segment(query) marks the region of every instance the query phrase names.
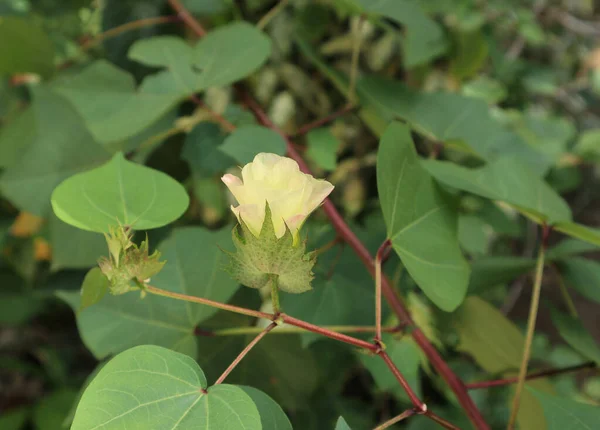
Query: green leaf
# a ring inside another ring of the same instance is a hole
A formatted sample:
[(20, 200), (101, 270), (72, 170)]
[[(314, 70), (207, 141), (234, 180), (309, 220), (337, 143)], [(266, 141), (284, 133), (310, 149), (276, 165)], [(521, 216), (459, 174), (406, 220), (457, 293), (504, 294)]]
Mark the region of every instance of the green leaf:
[(64, 422), (74, 402), (77, 398), (77, 391), (68, 388), (64, 388), (51, 393), (43, 398), (34, 409), (33, 420), (36, 430), (55, 430), (65, 428)]
[(557, 262), (557, 266), (567, 285), (575, 289), (587, 298), (596, 302), (600, 303), (600, 263), (593, 260), (577, 257), (573, 257)]
[(455, 35), (456, 51), (450, 63), (450, 70), (452, 75), (459, 79), (469, 78), (477, 73), (480, 68), (484, 65), (488, 55), (488, 44), (481, 30), (477, 30), (460, 32)]
[(21, 430), (25, 424), (27, 420), (29, 413), (28, 408), (23, 407), (5, 411), (0, 417), (0, 427), (4, 430)]
[(470, 169), (448, 162), (429, 160), (423, 162), (424, 167), (439, 181), (452, 187), (491, 199), (504, 201), (538, 222), (554, 223), (571, 219), (571, 212), (566, 202), (546, 183), (525, 165), (517, 159), (511, 158), (500, 158), (482, 167)]
[(545, 156), (529, 146), (517, 135), (507, 129), (491, 116), (489, 108), (484, 101), (449, 93), (421, 93), (408, 88), (402, 82), (386, 80), (378, 77), (366, 77), (358, 81), (357, 90), (362, 100), (374, 109), (386, 122), (398, 117), (407, 121), (414, 130), (430, 139), (441, 142), (466, 145), (469, 151), (489, 162), (501, 156), (513, 156), (519, 158), (522, 164), (526, 164), (540, 176), (550, 167), (551, 161)]
[[(217, 310), (211, 307), (152, 295), (141, 298), (140, 293), (134, 291), (119, 296), (107, 295), (98, 303), (78, 313), (77, 320), (79, 331), (84, 343), (98, 359), (111, 355), (140, 344), (152, 344), (167, 347), (187, 354), (193, 357), (197, 356), (197, 345), (194, 331), (197, 324), (215, 314)], [(231, 280), (222, 269), (224, 255), (218, 248), (217, 243), (222, 246), (229, 236), (228, 228), (214, 233), (200, 228), (189, 227), (174, 230), (173, 235), (158, 247), (167, 263), (161, 272), (151, 280), (152, 285), (166, 290), (223, 302), (227, 302), (238, 288), (238, 284)], [(61, 292), (59, 295), (77, 312), (80, 306), (80, 298), (78, 293)]]
[(551, 312), (553, 322), (562, 338), (574, 349), (586, 358), (593, 361), (600, 366), (600, 348), (597, 342), (587, 330), (579, 319), (552, 309)]
[(35, 141), (23, 151), (18, 161), (5, 171), (0, 179), (0, 189), (3, 195), (19, 208), (39, 216), (45, 216), (50, 210), (50, 199), (52, 192), (57, 185), (69, 176), (94, 167), (107, 160), (110, 156), (104, 148), (95, 142), (87, 130), (81, 119), (65, 99), (42, 87), (34, 87), (33, 92), (33, 108), (35, 116), (36, 134)]
[(340, 147), (340, 143), (338, 140), (328, 128), (319, 128), (311, 131), (306, 135), (308, 148), (306, 152), (306, 156), (315, 162), (320, 167), (326, 170), (334, 170), (337, 165), (337, 151)]
[(31, 20), (18, 17), (0, 17), (0, 40), (9, 41), (11, 43), (2, 43), (0, 46), (0, 75), (10, 75), (22, 73), (35, 73), (44, 76), (49, 76), (54, 70), (54, 49), (52, 41), (40, 26)]
[(335, 430), (351, 430), (351, 429), (343, 417), (339, 417), (339, 418), (336, 424)]
[(69, 100), (84, 119), (95, 139), (104, 144), (123, 140), (134, 136), (153, 124), (176, 105), (178, 101), (182, 98), (182, 94), (173, 91), (169, 88), (154, 88), (150, 91), (142, 87), (136, 90), (134, 77), (105, 60), (98, 60), (78, 74), (63, 76), (53, 84), (53, 88)]
[[(421, 383), (419, 373), (421, 353), (418, 347), (412, 339), (408, 337), (404, 337), (399, 340), (390, 335), (383, 335), (383, 341), (386, 346), (386, 351), (394, 363), (402, 373), (409, 385), (415, 392), (420, 399), (421, 396)], [(368, 355), (361, 353), (358, 358), (372, 375), (379, 390), (392, 393), (397, 397), (406, 401), (410, 401), (405, 391), (391, 375), (390, 370), (381, 357), (373, 355)]]
[[(282, 308), (290, 315), (320, 326), (335, 325), (371, 325), (374, 320), (374, 303), (372, 285), (366, 288), (335, 273), (331, 278), (326, 280), (321, 277), (316, 278), (314, 289), (298, 296), (283, 295), (282, 300)], [(323, 337), (313, 333), (301, 334), (303, 347)]]
[(404, 59), (404, 63), (407, 68), (413, 67), (428, 62), (446, 52), (447, 45), (442, 28), (434, 21), (425, 15), (420, 5), (416, 2), (408, 0), (383, 0), (376, 2), (369, 0), (356, 0), (356, 2), (362, 6), (365, 12), (379, 14), (391, 19), (406, 27), (406, 36), (401, 40), (403, 49)]
[(146, 78), (142, 85), (142, 91), (155, 91), (161, 87), (185, 95), (192, 94), (214, 86), (225, 86), (244, 78), (258, 69), (267, 59), (271, 52), (271, 41), (267, 36), (251, 24), (239, 21), (221, 27), (208, 33), (193, 47), (189, 46), (182, 39), (170, 36), (161, 36), (140, 40), (133, 45), (129, 53), (130, 58), (150, 66), (158, 67), (163, 66), (166, 70)]
[(36, 116), (35, 109), (30, 106), (23, 111), (15, 118), (3, 125), (0, 129), (0, 168), (8, 168), (18, 161), (23, 152), (34, 143), (37, 137), (36, 122)]
[(535, 260), (527, 258), (508, 256), (486, 256), (474, 260), (471, 265), (472, 272), (469, 282), (469, 294), (475, 294), (488, 288), (504, 284), (511, 281), (519, 276), (529, 272), (535, 267)]
[(560, 242), (548, 250), (545, 257), (550, 260), (561, 260), (575, 255), (599, 250), (598, 245), (593, 244), (576, 239), (565, 239)]
[(292, 426), (287, 416), (280, 406), (271, 398), (261, 391), (255, 388), (247, 386), (239, 386), (252, 400), (257, 408), (260, 416), (262, 426), (262, 430), (292, 430)]
[(65, 223), (53, 214), (49, 218), (49, 237), (52, 250), (52, 259), (51, 268), (55, 271), (65, 269), (84, 269), (89, 268), (97, 264), (98, 260), (106, 251), (106, 240), (101, 234), (90, 232), (73, 227)]
[(587, 130), (581, 134), (576, 143), (573, 149), (575, 153), (579, 155), (583, 158), (588, 161), (592, 161), (596, 162), (600, 160), (600, 129), (590, 129), (592, 130)]
[(452, 311), (463, 301), (466, 292), (469, 275), (469, 267), (460, 251), (456, 235), (456, 218), (448, 200), (437, 187), (430, 175), (422, 168), (407, 127), (398, 123), (394, 123), (389, 126), (381, 140), (377, 161), (377, 177), (379, 196), (387, 228), (388, 236), (406, 268), (419, 286), (436, 305), (446, 311)]
[(488, 303), (476, 296), (471, 296), (466, 299), (463, 304), (453, 315), (453, 322), (459, 336), (460, 342), (458, 346), (458, 350), (471, 355), (480, 366), (489, 373), (500, 373), (512, 369), (519, 369), (524, 343), (524, 336), (518, 328), (500, 312)]
[(223, 132), (217, 124), (206, 122), (198, 124), (186, 137), (181, 154), (182, 159), (188, 162), (193, 172), (200, 176), (213, 176), (221, 173), (236, 164), (235, 160), (221, 151), (220, 146), (225, 140), (227, 135)]
[(109, 290), (109, 283), (107, 278), (97, 266), (88, 272), (85, 277), (81, 289), (81, 303), (79, 311), (81, 311), (99, 302), (106, 294)]
[(561, 222), (553, 226), (555, 230), (564, 233), (572, 237), (577, 238), (590, 243), (600, 246), (600, 230), (596, 228), (592, 228), (572, 222)]
[(262, 152), (278, 154), (283, 156), (286, 152), (286, 142), (280, 134), (266, 127), (255, 125), (249, 125), (237, 128), (225, 139), (219, 149), (242, 165), (249, 163), (254, 159), (255, 155)]
[(580, 403), (567, 398), (561, 398), (544, 393), (533, 389), (529, 389), (542, 405), (543, 409), (548, 425), (548, 430), (562, 430), (566, 429), (573, 430), (593, 430), (597, 428), (600, 421), (600, 409), (596, 406)]
[(157, 346), (139, 346), (119, 354), (104, 366), (85, 391), (78, 406), (72, 428), (74, 430), (88, 430), (92, 428), (152, 428), (169, 429), (208, 428), (221, 430), (232, 429), (260, 430), (262, 428), (259, 413), (253, 401), (241, 388), (224, 384), (209, 387), (201, 368), (189, 357)]
[(276, 281), (279, 289), (289, 293), (302, 293), (310, 290), (312, 281), (314, 277), (312, 270), (315, 262), (315, 256), (311, 253), (306, 253), (306, 243), (294, 243), (294, 238), (288, 228), (283, 236), (277, 239), (268, 203), (266, 203), (266, 209), (264, 221), (259, 237), (254, 236), (243, 221), (232, 230), (232, 238), (236, 249), (235, 253), (227, 252), (230, 261), (226, 269), (235, 280), (248, 287), (260, 289)]
[(100, 232), (108, 232), (110, 227), (127, 226), (136, 229), (151, 229), (165, 225), (179, 218), (189, 205), (189, 198), (184, 188), (176, 181), (164, 173), (127, 161), (121, 153), (117, 153), (110, 162), (93, 170), (73, 176), (59, 185), (52, 195), (52, 206), (57, 216), (66, 223), (85, 230)]

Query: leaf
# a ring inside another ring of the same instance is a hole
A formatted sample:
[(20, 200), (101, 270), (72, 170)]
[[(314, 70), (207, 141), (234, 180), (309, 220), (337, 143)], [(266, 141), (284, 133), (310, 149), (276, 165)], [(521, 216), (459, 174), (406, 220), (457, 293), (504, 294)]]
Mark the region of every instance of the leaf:
[(335, 430), (351, 430), (351, 429), (343, 417), (339, 417), (339, 418), (336, 424)]
[(161, 36), (140, 40), (133, 45), (129, 53), (130, 58), (150, 66), (164, 67), (168, 69), (145, 79), (142, 85), (142, 91), (154, 91), (159, 88), (166, 88), (184, 95), (192, 94), (214, 86), (225, 86), (244, 78), (258, 69), (267, 59), (271, 52), (271, 41), (266, 35), (249, 23), (238, 21), (221, 27), (208, 33), (192, 48), (181, 39), (170, 36)]
[(24, 426), (27, 421), (28, 416), (29, 412), (28, 408), (22, 407), (4, 411), (0, 418), (0, 427), (4, 430), (21, 430)]
[(598, 245), (591, 244), (591, 243), (576, 239), (565, 239), (560, 242), (548, 250), (545, 257), (550, 260), (561, 260), (578, 254), (596, 251), (599, 251)]
[(127, 161), (121, 153), (116, 153), (110, 162), (96, 169), (73, 176), (60, 184), (52, 194), (52, 206), (57, 216), (66, 223), (85, 230), (100, 232), (108, 232), (110, 227), (127, 226), (136, 229), (150, 229), (163, 226), (179, 218), (189, 205), (189, 198), (183, 186), (164, 173)]
[(412, 142), (408, 128), (398, 123), (392, 123), (381, 138), (377, 161), (377, 179), (379, 195), (388, 233), (388, 237), (409, 273), (424, 292), (437, 306), (446, 311), (452, 311), (463, 301), (466, 292), (469, 275), (469, 267), (460, 251), (456, 235), (456, 218), (448, 200), (441, 192), (427, 172), (422, 168)]
[(77, 74), (64, 76), (53, 84), (53, 88), (70, 101), (83, 118), (96, 140), (105, 145), (113, 142), (120, 141), (134, 136), (153, 124), (176, 105), (179, 100), (183, 97), (181, 93), (174, 92), (169, 88), (154, 88), (150, 91), (142, 87), (136, 90), (134, 77), (105, 60), (98, 60)]
[[(282, 297), (282, 308), (290, 315), (320, 326), (335, 325), (371, 325), (374, 320), (374, 300), (371, 288), (366, 288), (335, 273), (331, 279), (325, 280), (321, 277), (316, 278), (314, 289), (300, 295), (286, 295)], [(304, 347), (323, 337), (313, 333), (302, 334), (302, 343)]]
[(567, 285), (575, 289), (587, 298), (596, 302), (600, 303), (600, 263), (593, 260), (577, 257), (573, 257), (558, 262), (557, 266)]
[(280, 406), (276, 402), (263, 392), (252, 387), (246, 386), (239, 386), (252, 400), (257, 408), (260, 416), (262, 426), (262, 430), (292, 430), (292, 426), (287, 416)]
[(283, 156), (286, 152), (286, 142), (280, 134), (266, 127), (255, 125), (249, 125), (237, 128), (225, 139), (219, 149), (242, 165), (249, 163), (254, 159), (255, 155), (262, 152), (278, 154)]
[(414, 130), (430, 139), (436, 141), (466, 145), (469, 151), (487, 161), (492, 161), (499, 157), (513, 156), (519, 158), (521, 164), (527, 164), (538, 176), (547, 171), (551, 164), (549, 159), (525, 143), (520, 137), (503, 126), (490, 115), (489, 108), (484, 101), (449, 93), (421, 93), (406, 87), (403, 83), (371, 76), (360, 79), (357, 84), (357, 90), (362, 101), (372, 107), (386, 121), (398, 118), (405, 119)]
[(551, 309), (552, 320), (560, 335), (570, 346), (587, 359), (594, 361), (598, 365), (600, 365), (600, 348), (596, 341), (583, 325), (579, 319), (560, 312), (555, 309)]
[(72, 430), (87, 430), (94, 428), (134, 428), (181, 429), (196, 428), (261, 430), (261, 420), (257, 409), (252, 400), (241, 388), (226, 384), (222, 384), (209, 387), (201, 368), (189, 357), (157, 346), (139, 346), (126, 351), (118, 355), (105, 365), (88, 387), (82, 397), (76, 412)]
[(0, 168), (8, 168), (17, 162), (24, 151), (34, 143), (37, 137), (35, 109), (29, 106), (16, 117), (5, 124), (0, 128)]
[(573, 149), (574, 152), (586, 160), (596, 162), (600, 160), (600, 129), (591, 129), (583, 132), (579, 137)]
[[(140, 344), (152, 344), (167, 347), (187, 354), (193, 357), (197, 356), (197, 344), (194, 331), (197, 324), (215, 314), (217, 310), (211, 307), (152, 295), (141, 298), (139, 292), (131, 292), (118, 296), (106, 295), (101, 301), (77, 314), (77, 322), (80, 334), (84, 343), (96, 358), (100, 359)], [(218, 248), (217, 243), (222, 245), (229, 236), (228, 228), (214, 233), (201, 228), (189, 227), (174, 230), (172, 236), (160, 245), (159, 249), (167, 262), (164, 268), (152, 281), (152, 285), (162, 289), (223, 302), (227, 302), (238, 288), (238, 284), (231, 280), (222, 269), (224, 255)], [(77, 312), (80, 306), (79, 293), (69, 293), (62, 291), (58, 296), (64, 300)]]
[[(405, 378), (409, 386), (415, 391), (416, 395), (420, 398), (422, 393), (419, 373), (421, 353), (418, 347), (412, 339), (408, 337), (404, 337), (399, 340), (390, 335), (383, 335), (383, 341), (386, 346), (386, 351)], [(390, 372), (390, 370), (381, 357), (373, 355), (368, 355), (361, 353), (358, 358), (372, 375), (379, 390), (392, 393), (397, 397), (409, 402), (408, 396), (404, 390)]]
[(572, 222), (561, 222), (553, 226), (555, 230), (564, 233), (572, 237), (600, 246), (600, 230), (596, 228), (592, 228)]
[(405, 67), (409, 68), (426, 63), (439, 56), (445, 52), (447, 47), (446, 41), (441, 27), (434, 21), (425, 15), (420, 5), (409, 0), (383, 0), (376, 2), (369, 0), (358, 0), (355, 2), (362, 6), (365, 12), (380, 14), (397, 22), (406, 27), (406, 33), (402, 41)]
[(64, 422), (72, 405), (77, 398), (77, 391), (68, 388), (64, 388), (55, 391), (44, 397), (42, 399), (35, 408), (33, 416), (33, 420), (36, 430), (55, 430), (65, 428)]
[(223, 132), (217, 124), (205, 122), (201, 122), (186, 136), (181, 155), (182, 159), (188, 162), (192, 171), (201, 176), (212, 176), (222, 173), (227, 169), (235, 165), (235, 160), (221, 151), (220, 146), (224, 141), (227, 135)]
[(548, 430), (561, 430), (565, 429), (574, 430), (591, 430), (596, 429), (600, 420), (600, 409), (596, 406), (589, 405), (574, 401), (567, 398), (561, 398), (544, 393), (533, 389), (529, 389), (542, 405), (548, 426)]
[(458, 350), (471, 355), (480, 366), (489, 373), (500, 373), (512, 369), (519, 369), (524, 343), (524, 337), (520, 330), (500, 312), (488, 303), (476, 296), (471, 296), (466, 299), (463, 304), (453, 315), (453, 322), (460, 339)]
[(516, 159), (502, 157), (480, 168), (470, 169), (448, 162), (429, 160), (423, 162), (424, 167), (439, 181), (452, 187), (495, 200), (500, 200), (510, 204), (537, 222), (547, 222), (553, 224), (560, 221), (569, 221), (571, 217), (571, 212), (566, 202), (547, 184), (525, 165)]
[(39, 216), (45, 216), (50, 210), (50, 199), (52, 192), (57, 185), (69, 176), (94, 167), (107, 160), (110, 156), (103, 147), (94, 142), (81, 119), (65, 99), (42, 87), (34, 87), (33, 92), (33, 108), (35, 116), (36, 132), (35, 141), (22, 152), (20, 159), (4, 172), (0, 179), (0, 189), (3, 195), (19, 208)]
[(97, 266), (88, 272), (85, 277), (81, 289), (81, 304), (79, 310), (79, 312), (99, 302), (106, 294), (109, 290), (109, 283), (107, 278)]
[(0, 17), (0, 40), (11, 41), (10, 43), (2, 43), (0, 46), (0, 75), (10, 75), (24, 73), (35, 73), (47, 77), (54, 71), (54, 48), (51, 40), (41, 27), (30, 19), (15, 17), (6, 17)]
[(55, 271), (65, 269), (84, 269), (89, 268), (97, 264), (98, 259), (106, 252), (106, 241), (101, 234), (90, 232), (73, 227), (65, 223), (53, 214), (49, 218), (49, 238), (52, 251), (52, 259), (51, 268)]
[(455, 35), (456, 51), (450, 63), (450, 70), (453, 76), (459, 79), (463, 79), (471, 77), (477, 73), (480, 68), (484, 65), (488, 55), (488, 44), (481, 30), (476, 29), (471, 31), (463, 31), (459, 32)]
[(476, 294), (490, 287), (504, 284), (511, 281), (519, 276), (529, 272), (535, 267), (535, 260), (533, 259), (511, 256), (486, 256), (474, 260), (471, 265), (471, 276), (469, 282), (469, 294)]
[(338, 140), (328, 128), (319, 128), (311, 131), (306, 135), (308, 148), (306, 152), (306, 156), (313, 160), (318, 166), (326, 170), (334, 170), (337, 165), (337, 151), (340, 147), (340, 143)]

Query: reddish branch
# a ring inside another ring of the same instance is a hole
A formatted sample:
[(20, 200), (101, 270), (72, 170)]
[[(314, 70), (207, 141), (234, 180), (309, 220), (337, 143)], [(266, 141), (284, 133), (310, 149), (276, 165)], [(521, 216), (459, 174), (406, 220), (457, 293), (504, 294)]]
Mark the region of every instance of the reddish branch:
[[(582, 364), (563, 368), (546, 370), (544, 371), (534, 372), (526, 376), (525, 380), (530, 380), (559, 375), (586, 369), (591, 369), (596, 368), (595, 362), (587, 362)], [(478, 389), (508, 385), (518, 381), (518, 377), (512, 377), (510, 378), (506, 378), (494, 380), (474, 382), (465, 385), (467, 389)]]
[[(464, 384), (454, 373), (443, 359), (439, 353), (419, 328), (414, 325), (409, 313), (394, 291), (387, 277), (382, 277), (382, 291), (389, 305), (399, 319), (401, 324), (415, 326), (411, 333), (413, 338), (428, 358), (431, 363), (453, 391), (471, 421), (478, 430), (489, 430), (488, 426), (480, 412), (470, 397)], [(352, 231), (346, 223), (331, 201), (327, 198), (322, 206), (337, 232), (353, 249), (373, 276), (375, 271), (374, 260), (370, 253), (364, 245)], [(286, 140), (288, 155), (298, 163), (302, 171), (310, 174), (310, 170), (296, 149), (293, 141), (270, 120), (262, 108), (246, 91), (241, 91), (247, 104), (261, 124), (277, 132)], [(179, 0), (169, 0), (170, 5), (175, 9), (186, 24), (200, 37), (206, 33), (199, 23), (192, 17)]]
[(341, 109), (325, 117), (319, 119), (300, 127), (297, 131), (294, 136), (297, 137), (301, 136), (316, 128), (321, 127), (328, 124), (332, 122), (336, 119), (356, 109), (357, 105), (348, 104)]

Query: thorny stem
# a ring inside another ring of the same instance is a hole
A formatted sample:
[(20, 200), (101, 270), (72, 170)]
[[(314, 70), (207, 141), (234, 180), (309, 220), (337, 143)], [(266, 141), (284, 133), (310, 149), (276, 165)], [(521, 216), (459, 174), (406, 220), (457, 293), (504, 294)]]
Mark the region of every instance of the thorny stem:
[(511, 430), (514, 428), (520, 404), (521, 397), (526, 377), (531, 351), (531, 347), (533, 339), (539, 305), (545, 257), (545, 253), (549, 231), (548, 226), (544, 225), (540, 247), (538, 254), (533, 290), (531, 301), (526, 335), (524, 349), (521, 364), (517, 381), (517, 385), (512, 405), (510, 418), (507, 429)]
[[(200, 330), (198, 335), (213, 336), (228, 336), (254, 334), (258, 333), (263, 329), (259, 327), (248, 326), (246, 327), (238, 327), (222, 329), (218, 329), (213, 331)], [(337, 325), (335, 326), (322, 326), (320, 327), (331, 332), (346, 333), (374, 333), (376, 329), (374, 326), (363, 326)], [(280, 327), (273, 331), (272, 334), (288, 334), (305, 332), (306, 330), (302, 328), (293, 326), (295, 327)], [(401, 327), (396, 326), (394, 327), (386, 327), (382, 328), (382, 331), (388, 333), (397, 333), (401, 331)]]
[(282, 11), (287, 4), (289, 0), (279, 0), (281, 1), (271, 9), (260, 19), (256, 25), (257, 29), (263, 30), (271, 21), (278, 14)]
[(403, 420), (416, 414), (417, 410), (414, 408), (410, 409), (408, 409), (399, 415), (381, 424), (373, 429), (374, 430), (383, 430), (390, 427), (395, 424)]
[(327, 116), (306, 124), (302, 126), (298, 129), (294, 135), (294, 137), (298, 137), (306, 134), (312, 130), (329, 124), (338, 118), (356, 109), (358, 106), (351, 104), (346, 104), (344, 107), (333, 113)]
[[(389, 305), (398, 318), (401, 324), (415, 327), (411, 332), (412, 337), (435, 368), (456, 395), (457, 399), (476, 429), (481, 430), (489, 430), (488, 426), (480, 412), (470, 397), (463, 383), (443, 359), (435, 348), (419, 328), (415, 326), (408, 311), (398, 297), (385, 276), (382, 276), (382, 291)], [(353, 249), (372, 275), (374, 274), (374, 261), (366, 247), (351, 230), (330, 200), (326, 199), (323, 205), (323, 209), (338, 233)], [(247, 92), (242, 91), (247, 104), (261, 124), (266, 126), (279, 133), (287, 142), (288, 155), (296, 161), (303, 172), (310, 174), (310, 170), (296, 149), (294, 144), (288, 136), (272, 123), (264, 111)], [(204, 30), (195, 19), (191, 16), (180, 2), (175, 0), (169, 0), (171, 5), (179, 14), (187, 25), (200, 36), (204, 34)]]
[(382, 309), (381, 290), (381, 281), (382, 264), (386, 256), (386, 253), (391, 243), (389, 239), (384, 241), (376, 253), (375, 264), (375, 311), (376, 327), (375, 342), (380, 343), (382, 339), (381, 330)]
[[(532, 380), (547, 377), (554, 376), (577, 371), (587, 369), (593, 369), (597, 367), (596, 362), (587, 362), (578, 365), (555, 369), (551, 369), (532, 373), (526, 376), (524, 380)], [(474, 382), (472, 383), (466, 384), (467, 389), (478, 389), (508, 385), (518, 382), (518, 377), (514, 377), (494, 380)]]
[(277, 322), (273, 322), (261, 331), (244, 349), (228, 367), (218, 379), (215, 383), (215, 385), (221, 384), (225, 379), (234, 369), (256, 344), (272, 330), (277, 326)]

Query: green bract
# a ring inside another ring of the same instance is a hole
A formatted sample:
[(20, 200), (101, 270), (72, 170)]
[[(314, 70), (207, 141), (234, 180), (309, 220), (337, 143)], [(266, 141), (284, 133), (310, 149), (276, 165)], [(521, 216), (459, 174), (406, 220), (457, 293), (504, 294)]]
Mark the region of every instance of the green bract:
[(73, 176), (61, 183), (52, 193), (52, 206), (57, 216), (65, 222), (81, 229), (99, 232), (108, 232), (111, 227), (125, 226), (134, 229), (150, 229), (163, 226), (179, 218), (189, 205), (189, 198), (183, 186), (164, 173), (127, 161), (121, 152), (113, 156), (111, 161), (98, 168)]
[(294, 245), (294, 239), (288, 228), (282, 238), (277, 239), (271, 218), (271, 212), (267, 203), (264, 223), (259, 236), (255, 237), (248, 228), (243, 221), (233, 229), (232, 236), (237, 253), (227, 253), (230, 257), (230, 263), (227, 268), (233, 278), (242, 284), (251, 288), (262, 288), (274, 280), (280, 289), (289, 293), (300, 293), (310, 290), (313, 277), (312, 269), (315, 262), (315, 257), (313, 253), (305, 253), (305, 242)]

